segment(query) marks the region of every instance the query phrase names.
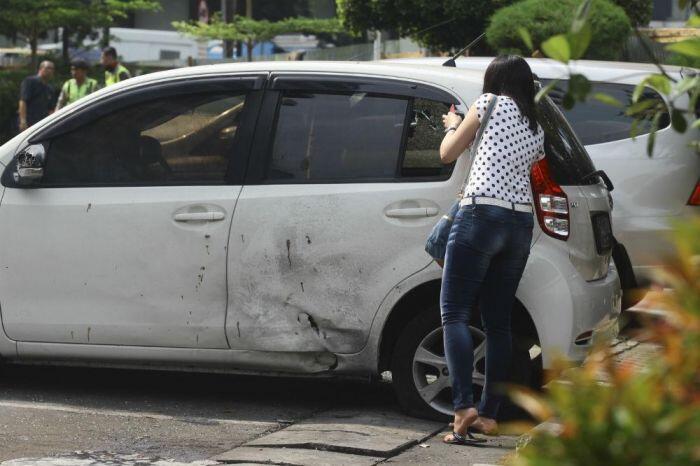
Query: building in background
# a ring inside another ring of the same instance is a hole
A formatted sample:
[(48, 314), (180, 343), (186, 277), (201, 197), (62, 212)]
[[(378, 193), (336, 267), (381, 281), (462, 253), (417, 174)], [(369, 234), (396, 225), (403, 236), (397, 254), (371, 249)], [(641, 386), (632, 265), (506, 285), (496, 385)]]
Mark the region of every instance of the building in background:
[(681, 9), (678, 5), (678, 0), (653, 0), (653, 7), (652, 20), (649, 25), (651, 28), (679, 28), (684, 27), (686, 22), (690, 16), (690, 8)]

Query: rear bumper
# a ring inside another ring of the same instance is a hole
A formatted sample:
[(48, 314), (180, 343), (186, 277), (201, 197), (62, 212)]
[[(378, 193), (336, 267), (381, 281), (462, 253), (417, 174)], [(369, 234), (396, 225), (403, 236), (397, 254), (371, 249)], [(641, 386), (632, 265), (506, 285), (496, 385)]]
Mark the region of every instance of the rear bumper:
[(585, 281), (576, 270), (567, 256), (557, 254), (553, 255), (551, 247), (548, 255), (540, 255), (533, 252), (520, 285), (518, 297), (532, 317), (537, 330), (541, 348), (544, 368), (550, 368), (555, 360), (560, 357), (575, 362), (581, 362), (586, 357), (591, 347), (601, 340), (614, 338), (618, 331), (618, 320), (620, 316), (622, 294), (618, 272), (612, 261), (605, 278), (593, 281)]

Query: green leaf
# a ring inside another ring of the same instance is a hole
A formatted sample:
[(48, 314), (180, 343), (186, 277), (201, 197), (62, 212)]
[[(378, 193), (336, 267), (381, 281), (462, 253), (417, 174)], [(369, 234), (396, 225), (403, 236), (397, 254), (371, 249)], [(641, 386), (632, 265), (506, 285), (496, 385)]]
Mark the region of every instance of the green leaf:
[(575, 99), (571, 93), (567, 92), (564, 96), (562, 103), (563, 107), (567, 110), (569, 110), (573, 108), (575, 104)]
[(700, 128), (700, 119), (697, 119), (692, 123), (691, 128), (694, 129)]
[(540, 100), (549, 93), (552, 88), (554, 88), (559, 81), (558, 79), (555, 79), (548, 84), (537, 92), (534, 99), (537, 104)]
[(689, 19), (686, 24), (686, 26), (691, 27), (700, 27), (700, 16), (693, 14)]
[(700, 38), (696, 37), (688, 39), (678, 42), (666, 46), (666, 50), (688, 56), (695, 57), (700, 57)]
[(575, 60), (581, 58), (587, 50), (592, 36), (590, 24), (584, 24), (577, 33), (572, 33), (574, 32), (568, 34), (568, 40), (571, 50), (571, 59)]
[(625, 113), (630, 116), (633, 116), (651, 108), (658, 102), (653, 99), (644, 99), (646, 100), (639, 101), (633, 104), (628, 107)]
[(647, 155), (652, 158), (654, 145), (655, 143), (656, 133), (658, 129), (659, 123), (662, 113), (663, 112), (657, 112), (653, 118), (648, 140), (647, 143)]
[(571, 56), (571, 50), (566, 35), (560, 34), (552, 37), (542, 43), (541, 46), (542, 50), (547, 56), (563, 63), (568, 63)]
[(674, 130), (680, 133), (684, 133), (687, 128), (687, 122), (681, 111), (677, 109), (673, 109), (671, 113), (671, 120), (672, 126)]
[(659, 74), (653, 74), (646, 77), (646, 78), (636, 85), (632, 95), (632, 102), (637, 102), (643, 93), (646, 86), (652, 87), (663, 94), (669, 94), (671, 90), (671, 84), (669, 80), (666, 76)]
[(571, 74), (569, 80), (568, 88), (568, 92), (575, 100), (580, 101), (585, 101), (587, 96), (591, 90), (591, 86), (590, 82), (584, 75), (580, 74)]
[(594, 93), (592, 97), (596, 100), (600, 101), (602, 103), (623, 109), (624, 105), (617, 99), (607, 94), (600, 92), (596, 92), (598, 93)]
[(571, 33), (577, 34), (588, 22), (589, 14), (590, 10), (591, 0), (584, 0), (577, 8), (574, 19), (571, 26)]
[(532, 41), (531, 36), (528, 31), (528, 30), (523, 27), (520, 27), (517, 29), (518, 33), (529, 50), (533, 50), (534, 49)]
[(665, 76), (660, 74), (654, 74), (645, 78), (649, 85), (664, 94), (669, 94), (671, 91), (671, 83), (669, 79)]
[(680, 95), (684, 93), (693, 88), (700, 86), (700, 77), (696, 76), (690, 77), (692, 76), (688, 76), (683, 78), (680, 82), (676, 84), (674, 90), (677, 95)]

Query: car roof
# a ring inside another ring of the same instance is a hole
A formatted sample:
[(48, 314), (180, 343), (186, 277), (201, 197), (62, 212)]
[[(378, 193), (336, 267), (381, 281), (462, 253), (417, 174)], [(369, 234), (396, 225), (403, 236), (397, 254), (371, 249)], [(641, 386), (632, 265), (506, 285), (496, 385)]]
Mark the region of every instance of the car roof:
[[(654, 64), (625, 62), (585, 60), (578, 60), (569, 62), (571, 72), (581, 72), (592, 81), (597, 81), (618, 83), (635, 84), (639, 82), (646, 76), (652, 73), (659, 73), (658, 69)], [(565, 78), (568, 74), (567, 65), (552, 59), (542, 58), (525, 58), (534, 73), (539, 77), (547, 79)], [(457, 69), (478, 70), (484, 71), (488, 65), (495, 57), (461, 57), (456, 60)], [(414, 58), (382, 60), (382, 62), (399, 63), (419, 65), (442, 65), (447, 58), (443, 57), (426, 57), (424, 58)], [(664, 65), (664, 69), (672, 76), (679, 77), (683, 67)]]
[(257, 73), (285, 73), (290, 72), (358, 76), (370, 76), (419, 81), (436, 85), (449, 89), (454, 89), (457, 84), (472, 84), (480, 87), (483, 81), (483, 70), (456, 70), (452, 68), (442, 68), (427, 64), (348, 61), (274, 61), (266, 62), (231, 63), (188, 67), (147, 74), (121, 82), (106, 89), (115, 91), (144, 84), (166, 80), (181, 78), (205, 76), (209, 75)]

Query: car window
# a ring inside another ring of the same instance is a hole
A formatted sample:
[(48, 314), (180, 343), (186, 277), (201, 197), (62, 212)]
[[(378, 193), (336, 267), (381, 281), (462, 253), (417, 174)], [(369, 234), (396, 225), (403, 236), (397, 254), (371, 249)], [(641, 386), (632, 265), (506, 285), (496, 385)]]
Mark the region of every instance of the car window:
[(235, 138), (247, 94), (214, 92), (179, 95), (147, 101), (120, 109), (68, 133), (58, 136), (50, 142), (42, 185), (119, 185), (224, 184), (229, 159), (234, 151)]
[(401, 148), (407, 109), (408, 99), (369, 95), (362, 92), (338, 94), (284, 91), (275, 128), (271, 160), (267, 173), (267, 181), (299, 183), (319, 181), (358, 181), (394, 179)]
[(595, 171), (594, 165), (585, 149), (577, 138), (567, 121), (557, 107), (550, 98), (543, 98), (538, 105), (538, 120), (545, 133), (545, 153), (555, 181), (561, 185), (579, 185), (594, 184), (598, 182), (597, 178), (589, 176)]
[[(631, 129), (634, 118), (625, 114), (625, 109), (608, 105), (591, 98), (584, 102), (578, 103), (570, 110), (564, 110), (562, 101), (567, 85), (566, 81), (562, 81), (550, 91), (549, 95), (561, 110), (584, 145), (590, 145), (626, 139), (630, 138)], [(612, 96), (626, 106), (631, 104), (631, 97), (635, 87), (634, 85), (594, 82), (592, 88), (592, 92), (600, 92)], [(638, 126), (638, 135), (646, 134), (651, 131), (651, 122), (653, 115), (650, 114), (648, 118), (642, 120)], [(642, 99), (657, 99), (663, 102), (661, 95), (648, 87), (644, 92)], [(666, 127), (671, 123), (667, 114), (660, 122), (660, 129)], [(542, 80), (544, 86), (549, 80)]]
[(449, 177), (455, 164), (445, 165), (440, 161), (439, 148), (444, 136), (444, 128), (441, 117), (449, 111), (450, 103), (417, 98), (412, 101), (412, 111), (409, 117), (409, 126), (404, 157), (401, 169), (401, 177)]

